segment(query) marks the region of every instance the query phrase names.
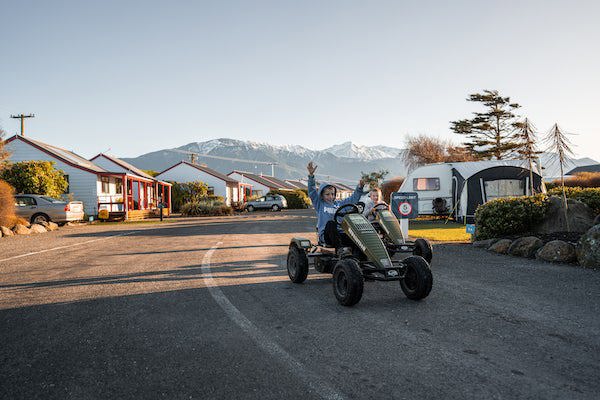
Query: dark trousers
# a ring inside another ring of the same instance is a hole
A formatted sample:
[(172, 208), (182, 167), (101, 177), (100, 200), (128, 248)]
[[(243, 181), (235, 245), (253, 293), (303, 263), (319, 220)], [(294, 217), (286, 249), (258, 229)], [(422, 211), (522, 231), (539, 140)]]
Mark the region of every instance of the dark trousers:
[(326, 244), (335, 248), (353, 245), (350, 239), (345, 233), (339, 231), (336, 224), (333, 220), (327, 222), (324, 232), (324, 239)]

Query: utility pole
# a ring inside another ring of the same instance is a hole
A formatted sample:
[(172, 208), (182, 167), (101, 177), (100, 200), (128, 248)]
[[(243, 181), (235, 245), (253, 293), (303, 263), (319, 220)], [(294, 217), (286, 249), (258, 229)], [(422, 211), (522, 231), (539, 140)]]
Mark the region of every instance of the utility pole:
[(32, 118), (36, 116), (33, 114), (26, 115), (22, 114), (19, 115), (11, 115), (11, 118), (15, 118), (15, 119), (19, 118), (21, 121), (21, 136), (24, 136), (24, 119), (27, 118)]

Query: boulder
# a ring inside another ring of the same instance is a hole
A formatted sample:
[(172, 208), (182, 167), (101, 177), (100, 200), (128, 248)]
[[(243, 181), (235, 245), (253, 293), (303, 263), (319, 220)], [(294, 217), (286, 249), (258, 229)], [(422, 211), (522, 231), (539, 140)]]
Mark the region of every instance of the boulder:
[(580, 265), (587, 267), (600, 267), (600, 225), (595, 225), (584, 234), (579, 240), (576, 249), (577, 258)]
[(532, 236), (517, 238), (510, 246), (508, 253), (514, 256), (518, 256), (522, 257), (533, 258), (536, 252), (539, 248), (543, 246), (542, 240), (536, 237)]
[(598, 214), (594, 220), (593, 224), (596, 225), (600, 224), (600, 213), (599, 216)]
[(29, 228), (28, 228), (24, 225), (20, 224), (16, 224), (13, 228), (13, 232), (17, 235), (29, 235), (31, 232)]
[(13, 231), (8, 228), (4, 226), (0, 226), (0, 231), (1, 231), (3, 236), (12, 236), (14, 235)]
[(508, 239), (500, 239), (489, 247), (488, 250), (501, 254), (507, 254), (508, 250), (511, 245), (512, 241)]
[(30, 228), (31, 233), (46, 233), (47, 231), (45, 227), (40, 224), (32, 224)]
[(46, 230), (47, 229), (49, 231), (53, 231), (58, 230), (59, 227), (58, 224), (57, 224), (53, 222), (47, 222)]
[[(533, 227), (533, 232), (547, 234), (554, 233), (558, 231), (585, 232), (593, 225), (595, 216), (592, 210), (585, 204), (579, 201), (572, 199), (567, 199), (567, 217), (565, 220), (565, 214), (562, 203), (562, 197), (552, 196), (549, 198), (550, 204), (546, 216), (541, 223)], [(567, 220), (568, 222), (568, 230), (567, 227)]]
[(475, 241), (471, 244), (475, 247), (488, 249), (486, 248), (488, 248), (499, 240), (500, 239), (490, 239)]
[(568, 263), (574, 261), (576, 258), (576, 251), (575, 246), (569, 243), (559, 240), (554, 240), (547, 243), (537, 251), (536, 258), (541, 260), (553, 262), (557, 262)]

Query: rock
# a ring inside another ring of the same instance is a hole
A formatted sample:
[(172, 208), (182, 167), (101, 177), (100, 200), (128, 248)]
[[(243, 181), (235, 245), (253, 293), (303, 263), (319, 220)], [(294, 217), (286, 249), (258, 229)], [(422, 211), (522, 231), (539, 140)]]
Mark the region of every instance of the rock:
[(30, 228), (31, 233), (46, 233), (47, 231), (45, 227), (40, 224), (32, 224)]
[(599, 216), (598, 214), (594, 220), (593, 224), (596, 225), (600, 224), (600, 213)]
[(29, 235), (31, 232), (29, 228), (28, 228), (24, 225), (20, 224), (16, 224), (13, 228), (13, 232), (17, 235)]
[(490, 239), (475, 241), (471, 244), (475, 247), (488, 249), (486, 248), (488, 248), (493, 244), (497, 242), (500, 239), (493, 238), (495, 239)]
[(568, 208), (567, 212), (568, 230), (565, 220), (565, 215), (562, 203), (562, 197), (552, 196), (549, 198), (550, 204), (546, 216), (541, 223), (533, 227), (533, 232), (547, 234), (553, 233), (558, 231), (585, 232), (594, 224), (594, 213), (588, 206), (581, 202), (573, 199), (567, 199), (567, 204)]
[(580, 265), (587, 267), (600, 267), (600, 225), (595, 225), (584, 234), (579, 240), (576, 249), (577, 258)]
[(508, 239), (500, 239), (489, 247), (488, 250), (501, 254), (507, 254), (508, 250), (511, 245), (512, 241)]
[(39, 224), (46, 228), (47, 231), (51, 231), (59, 229), (58, 228), (58, 224), (55, 223), (50, 221), (43, 221), (39, 223)]
[(547, 243), (537, 251), (536, 258), (546, 261), (555, 262), (561, 262), (566, 263), (574, 261), (576, 258), (576, 251), (575, 246), (569, 243), (559, 240), (554, 240)]
[(4, 226), (0, 226), (0, 231), (1, 231), (3, 236), (12, 236), (14, 235), (13, 231), (8, 228)]
[(542, 240), (536, 237), (532, 236), (522, 237), (517, 239), (513, 242), (508, 250), (508, 253), (514, 256), (518, 256), (522, 257), (533, 258), (536, 252), (539, 248), (543, 246)]

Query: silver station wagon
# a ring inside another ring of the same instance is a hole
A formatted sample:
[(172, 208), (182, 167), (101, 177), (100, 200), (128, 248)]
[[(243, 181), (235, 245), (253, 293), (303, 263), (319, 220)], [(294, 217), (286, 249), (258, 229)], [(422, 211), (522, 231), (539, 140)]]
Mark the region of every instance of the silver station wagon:
[(22, 194), (14, 195), (15, 199), (15, 209), (17, 216), (21, 217), (28, 220), (32, 223), (38, 223), (51, 221), (59, 223), (82, 220), (84, 217), (83, 203), (80, 201), (73, 201), (69, 202), (42, 195)]
[(287, 208), (287, 201), (284, 196), (280, 195), (267, 195), (248, 202), (244, 205), (244, 209), (250, 212), (260, 209), (268, 210), (279, 211), (284, 208)]

